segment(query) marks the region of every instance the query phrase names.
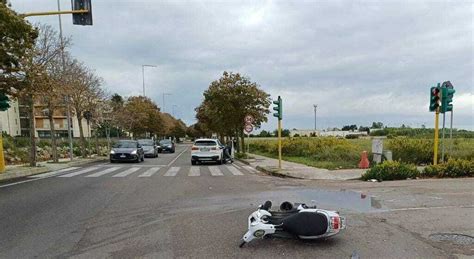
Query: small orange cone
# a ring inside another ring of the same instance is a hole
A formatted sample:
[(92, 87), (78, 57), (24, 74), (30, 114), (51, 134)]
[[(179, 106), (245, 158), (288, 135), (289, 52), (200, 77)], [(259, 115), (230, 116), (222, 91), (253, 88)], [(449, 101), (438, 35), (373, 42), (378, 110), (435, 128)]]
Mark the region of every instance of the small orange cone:
[(359, 168), (361, 169), (365, 169), (369, 168), (369, 163), (367, 151), (363, 151), (361, 154), (361, 159), (359, 163)]

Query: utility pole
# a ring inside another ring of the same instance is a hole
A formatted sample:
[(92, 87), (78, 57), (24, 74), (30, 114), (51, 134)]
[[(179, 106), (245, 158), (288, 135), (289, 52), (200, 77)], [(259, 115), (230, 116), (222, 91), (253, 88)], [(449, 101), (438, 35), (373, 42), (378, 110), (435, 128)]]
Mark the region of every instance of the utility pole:
[[(70, 103), (69, 96), (70, 95), (66, 94), (65, 98), (67, 109), (67, 121), (69, 145), (69, 155), (71, 162), (73, 159), (73, 152), (72, 129), (71, 120), (70, 107)], [(61, 52), (62, 66), (63, 72), (66, 71), (66, 66), (64, 54), (64, 42), (63, 38), (62, 25), (61, 14), (58, 14), (59, 24), (59, 33), (61, 48)], [(57, 0), (58, 13), (59, 12), (61, 12), (60, 4), (60, 0)]]
[(316, 132), (317, 128), (317, 106), (319, 105), (315, 104), (313, 105), (314, 109), (314, 129)]
[(143, 88), (143, 96), (146, 97), (145, 84), (145, 71), (144, 73), (145, 69), (143, 68), (148, 67), (156, 67), (154, 68), (158, 67), (154, 65), (148, 65), (144, 64), (143, 66), (142, 64), (142, 72)]

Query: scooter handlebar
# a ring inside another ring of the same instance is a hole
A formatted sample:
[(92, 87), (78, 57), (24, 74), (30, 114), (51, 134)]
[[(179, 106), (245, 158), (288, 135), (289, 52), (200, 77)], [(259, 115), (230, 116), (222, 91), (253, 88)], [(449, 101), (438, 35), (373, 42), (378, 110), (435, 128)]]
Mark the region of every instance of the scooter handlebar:
[(271, 201), (266, 201), (261, 207), (260, 209), (268, 211), (271, 207), (272, 205)]

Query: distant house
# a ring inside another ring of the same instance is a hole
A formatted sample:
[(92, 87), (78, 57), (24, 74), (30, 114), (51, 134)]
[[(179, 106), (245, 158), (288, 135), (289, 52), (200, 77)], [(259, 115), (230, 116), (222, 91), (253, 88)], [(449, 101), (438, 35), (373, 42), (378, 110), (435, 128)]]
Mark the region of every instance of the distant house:
[(330, 137), (328, 136), (337, 137), (345, 137), (348, 135), (366, 136), (368, 135), (366, 131), (358, 132), (360, 131), (352, 131), (332, 130), (324, 130), (322, 131), (310, 129), (292, 129), (290, 132), (290, 136), (294, 137), (295, 135), (298, 136), (305, 136), (309, 137), (311, 136), (315, 136)]

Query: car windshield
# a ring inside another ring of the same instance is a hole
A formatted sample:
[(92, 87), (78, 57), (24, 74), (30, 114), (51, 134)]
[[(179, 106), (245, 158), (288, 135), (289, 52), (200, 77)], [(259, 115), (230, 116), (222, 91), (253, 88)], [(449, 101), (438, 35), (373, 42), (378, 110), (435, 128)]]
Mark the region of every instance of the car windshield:
[(200, 141), (196, 141), (194, 145), (197, 146), (214, 146), (218, 145), (216, 143), (216, 141), (210, 140), (202, 140)]
[(137, 146), (137, 142), (131, 141), (122, 141), (118, 142), (112, 147), (117, 148), (136, 148)]
[(152, 146), (154, 145), (154, 141), (152, 140), (138, 140), (138, 143), (143, 146)]
[(166, 140), (162, 140), (161, 139), (160, 144), (171, 144), (171, 141), (168, 139), (164, 139)]

